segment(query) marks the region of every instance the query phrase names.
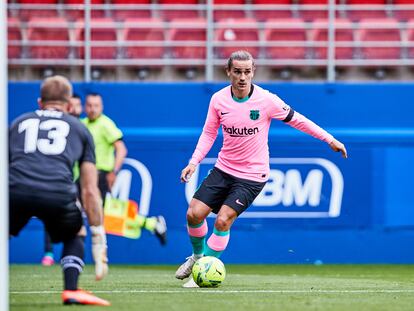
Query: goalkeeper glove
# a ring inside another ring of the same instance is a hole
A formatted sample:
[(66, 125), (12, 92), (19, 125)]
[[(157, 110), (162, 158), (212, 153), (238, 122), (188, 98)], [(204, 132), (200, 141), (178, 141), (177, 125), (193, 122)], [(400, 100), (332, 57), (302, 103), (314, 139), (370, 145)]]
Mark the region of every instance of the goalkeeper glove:
[(96, 280), (101, 280), (107, 275), (108, 271), (107, 245), (106, 237), (103, 225), (99, 226), (89, 226), (92, 234), (92, 253), (95, 264), (95, 270)]

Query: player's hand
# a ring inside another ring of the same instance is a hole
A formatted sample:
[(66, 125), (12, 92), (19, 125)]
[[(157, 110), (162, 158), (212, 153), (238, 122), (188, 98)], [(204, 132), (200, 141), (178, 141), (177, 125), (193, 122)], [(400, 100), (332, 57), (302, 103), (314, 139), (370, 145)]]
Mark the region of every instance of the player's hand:
[(188, 182), (191, 177), (195, 171), (196, 167), (195, 165), (190, 163), (182, 170), (180, 180), (181, 178), (181, 182)]
[(95, 270), (96, 280), (101, 280), (107, 275), (108, 271), (107, 245), (106, 236), (103, 226), (89, 226), (92, 234), (92, 253), (95, 264)]
[(335, 139), (329, 144), (329, 145), (332, 150), (336, 152), (341, 152), (343, 158), (347, 158), (347, 151), (344, 145), (339, 141)]
[(115, 183), (116, 178), (116, 174), (113, 170), (112, 172), (108, 172), (106, 176), (107, 181), (109, 189), (111, 190), (114, 183)]

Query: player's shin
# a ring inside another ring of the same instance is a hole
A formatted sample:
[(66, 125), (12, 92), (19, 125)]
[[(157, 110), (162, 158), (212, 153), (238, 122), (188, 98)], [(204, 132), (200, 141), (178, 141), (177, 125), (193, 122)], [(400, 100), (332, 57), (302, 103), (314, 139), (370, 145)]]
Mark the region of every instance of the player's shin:
[(213, 256), (219, 258), (222, 253), (226, 248), (228, 244), (230, 236), (230, 231), (220, 231), (215, 228), (213, 233), (208, 240), (205, 249), (205, 256)]
[(100, 280), (106, 276), (108, 272), (107, 244), (105, 232), (103, 226), (89, 226), (92, 234), (92, 251), (93, 257), (95, 264), (95, 270), (96, 280)]
[(65, 290), (77, 290), (78, 280), (79, 274), (82, 272), (84, 264), (83, 260), (84, 256), (84, 243), (81, 237), (77, 236), (77, 237), (68, 241), (64, 242), (63, 250), (62, 254), (61, 265), (63, 271), (64, 277), (64, 284)]
[(206, 220), (202, 220), (204, 221), (199, 224), (195, 225), (187, 224), (188, 234), (189, 234), (193, 250), (193, 253), (196, 258), (202, 257), (204, 253), (205, 238), (207, 234), (208, 230), (208, 228)]

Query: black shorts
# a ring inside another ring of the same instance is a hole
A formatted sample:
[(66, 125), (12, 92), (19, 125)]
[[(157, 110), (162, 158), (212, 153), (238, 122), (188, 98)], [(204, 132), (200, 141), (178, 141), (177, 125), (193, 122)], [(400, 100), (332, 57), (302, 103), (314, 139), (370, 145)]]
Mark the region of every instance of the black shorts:
[(98, 172), (98, 187), (101, 194), (101, 197), (103, 202), (103, 206), (104, 206), (106, 195), (110, 190), (107, 179), (107, 176), (109, 172), (100, 170)]
[(80, 206), (76, 201), (76, 198), (69, 197), (65, 198), (59, 198), (48, 196), (37, 196), (30, 194), (24, 194), (11, 191), (9, 197), (9, 231), (11, 235), (16, 236), (29, 221), (31, 217), (35, 216), (43, 222), (50, 236), (53, 243), (63, 242), (72, 239), (76, 236), (83, 224)]
[(265, 186), (266, 182), (259, 182), (238, 178), (224, 172), (218, 168), (214, 167), (209, 174), (204, 180), (194, 195), (195, 198), (201, 201), (210, 207), (214, 213), (218, 213), (222, 205), (227, 205), (236, 211), (238, 215), (239, 215), (249, 207), (257, 196)]

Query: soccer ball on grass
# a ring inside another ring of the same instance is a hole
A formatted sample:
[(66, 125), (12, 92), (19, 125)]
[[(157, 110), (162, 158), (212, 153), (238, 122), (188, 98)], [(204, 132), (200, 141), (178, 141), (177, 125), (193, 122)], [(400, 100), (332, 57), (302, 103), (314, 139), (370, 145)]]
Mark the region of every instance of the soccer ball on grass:
[(225, 266), (221, 260), (215, 257), (210, 256), (206, 256), (199, 259), (194, 265), (192, 271), (192, 275), (195, 282), (198, 286), (203, 287), (217, 287), (224, 281), (226, 274)]

